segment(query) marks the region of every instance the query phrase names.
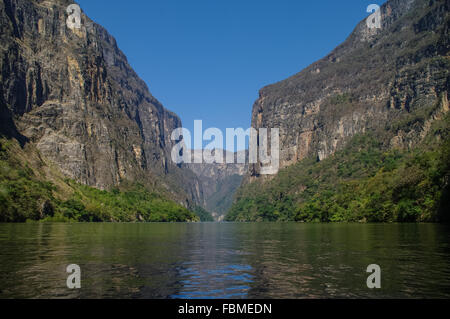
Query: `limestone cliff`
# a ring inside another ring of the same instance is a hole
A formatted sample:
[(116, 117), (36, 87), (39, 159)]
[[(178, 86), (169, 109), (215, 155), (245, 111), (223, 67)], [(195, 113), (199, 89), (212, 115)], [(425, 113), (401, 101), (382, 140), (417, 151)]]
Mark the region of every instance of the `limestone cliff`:
[(115, 40), (104, 28), (90, 20), (85, 14), (81, 13), (81, 28), (69, 28), (66, 22), (68, 17), (67, 8), (74, 1), (64, 0), (0, 0), (0, 107), (2, 134), (35, 144), (43, 156), (51, 160), (66, 176), (82, 183), (102, 189), (117, 185), (126, 179), (168, 190), (176, 201), (186, 206), (202, 201), (201, 185), (190, 170), (177, 167), (170, 161), (170, 152), (174, 142), (169, 139), (172, 130), (181, 126), (181, 120), (176, 115), (165, 109), (157, 99), (151, 95), (146, 85), (131, 68), (125, 56), (119, 49)]
[[(252, 126), (256, 128), (280, 128), (280, 168), (287, 167), (312, 155), (321, 161), (345, 146), (350, 139), (357, 134), (381, 128), (392, 134), (386, 143), (388, 147), (410, 147), (416, 145), (426, 134), (432, 121), (448, 111), (449, 75), (449, 0), (389, 0), (381, 8), (381, 28), (368, 28), (365, 20), (360, 23), (346, 41), (324, 58), (314, 63), (299, 73), (285, 80), (261, 89), (259, 98), (254, 105), (252, 115)], [(389, 125), (400, 121), (419, 110), (426, 110), (424, 120), (411, 123), (405, 129)], [(251, 165), (249, 181), (259, 177), (259, 165)]]
[(449, 0), (389, 0), (381, 8), (381, 28), (370, 28), (364, 19), (345, 42), (328, 55), (290, 78), (262, 89), (253, 109), (252, 126), (258, 128), (280, 128), (280, 172), (263, 178), (258, 164), (252, 164), (225, 219), (232, 221), (362, 222), (415, 222), (444, 221), (449, 219), (448, 195), (450, 187), (450, 119), (448, 100), (450, 87)]

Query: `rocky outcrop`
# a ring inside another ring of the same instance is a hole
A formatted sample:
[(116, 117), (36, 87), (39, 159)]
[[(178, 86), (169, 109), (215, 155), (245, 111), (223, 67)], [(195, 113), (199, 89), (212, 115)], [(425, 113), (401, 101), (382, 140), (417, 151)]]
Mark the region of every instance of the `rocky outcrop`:
[[(450, 64), (449, 51), (449, 0), (390, 0), (381, 7), (381, 29), (369, 28), (364, 19), (345, 42), (328, 55), (290, 78), (262, 89), (259, 98), (254, 105), (252, 115), (252, 128), (280, 128), (280, 168), (289, 166), (307, 157), (316, 157), (319, 162), (339, 150), (356, 134), (380, 129), (390, 133), (387, 147), (410, 147), (418, 143), (432, 120), (448, 111), (449, 75)], [(259, 177), (259, 164), (250, 165), (250, 175), (247, 181), (252, 181)], [(402, 120), (406, 121), (405, 126), (398, 125)], [(420, 113), (421, 118), (410, 119)]]
[(170, 140), (172, 130), (181, 126), (181, 121), (176, 115), (165, 109), (157, 99), (151, 95), (146, 85), (131, 68), (124, 54), (120, 51), (114, 38), (102, 27), (91, 21), (85, 14), (81, 13), (81, 28), (69, 28), (66, 22), (68, 15), (66, 8), (74, 2), (67, 0), (0, 0), (0, 107), (2, 134), (12, 136), (35, 144), (43, 156), (54, 162), (66, 176), (88, 185), (103, 189), (119, 184), (124, 180), (138, 181), (169, 192), (175, 200), (188, 206), (202, 201), (202, 189), (195, 175), (189, 170), (178, 167), (171, 162), (170, 152), (174, 142)]

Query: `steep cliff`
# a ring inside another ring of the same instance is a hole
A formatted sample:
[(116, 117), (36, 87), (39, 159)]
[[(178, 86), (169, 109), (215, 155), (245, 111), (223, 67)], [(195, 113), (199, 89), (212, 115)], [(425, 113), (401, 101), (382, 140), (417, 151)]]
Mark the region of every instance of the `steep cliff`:
[(130, 67), (125, 56), (119, 49), (115, 40), (105, 29), (91, 21), (85, 14), (81, 13), (81, 28), (69, 28), (66, 22), (68, 16), (67, 7), (74, 2), (67, 0), (0, 0), (0, 100), (1, 132), (4, 136), (17, 138), (22, 144), (31, 143), (66, 176), (81, 183), (101, 189), (108, 189), (125, 181), (137, 181), (152, 188), (165, 190), (172, 199), (185, 206), (192, 206), (203, 201), (201, 187), (195, 175), (189, 170), (178, 167), (171, 162), (170, 152), (174, 142), (169, 139), (172, 130), (181, 126), (181, 121), (176, 115), (167, 110), (150, 93), (146, 85)]
[[(448, 111), (449, 71), (449, 17), (449, 2), (445, 0), (390, 0), (381, 7), (381, 28), (368, 28), (365, 20), (360, 23), (345, 42), (324, 58), (311, 65), (299, 73), (283, 81), (263, 88), (253, 108), (252, 117), (252, 127), (280, 128), (280, 167), (286, 167), (310, 156), (323, 160), (343, 147), (356, 134), (383, 127), (387, 124), (395, 122), (419, 109), (435, 106), (438, 101), (442, 101), (440, 110), (429, 110), (434, 114)], [(387, 128), (395, 134), (389, 142), (393, 146), (411, 146), (417, 143), (428, 123), (416, 124), (409, 126), (407, 131)], [(251, 175), (257, 177), (259, 172), (258, 164), (251, 169)]]
[[(259, 164), (252, 165), (229, 216), (229, 220), (337, 220), (368, 220), (379, 221), (402, 220), (403, 208), (408, 206), (408, 214), (415, 215), (407, 220), (429, 220), (437, 208), (418, 201), (430, 195), (437, 206), (443, 189), (448, 186), (443, 156), (448, 153), (439, 147), (448, 140), (448, 95), (450, 87), (449, 0), (389, 0), (381, 8), (381, 28), (368, 28), (366, 20), (361, 22), (347, 40), (328, 55), (290, 78), (262, 89), (252, 111), (252, 126), (256, 128), (280, 128), (280, 167), (285, 169), (275, 176), (261, 177)], [(404, 182), (403, 186), (388, 182), (376, 191), (384, 190), (382, 198), (393, 206), (376, 210), (374, 193), (366, 193), (377, 172), (384, 169), (393, 173), (389, 178)], [(424, 150), (431, 145), (429, 157), (435, 159), (427, 169), (415, 166), (423, 154), (413, 152), (418, 148)], [(407, 184), (411, 189), (405, 198), (395, 198), (395, 192)], [(434, 187), (429, 194), (415, 194), (412, 189), (425, 186)], [(432, 171), (441, 177), (428, 184), (420, 184)], [(343, 187), (349, 183), (359, 186), (358, 190)], [(407, 165), (423, 172), (408, 172)], [(343, 199), (349, 192), (360, 198), (346, 197), (347, 203)], [(396, 164), (386, 169), (387, 160)], [(384, 194), (392, 194), (389, 199), (383, 198)], [(349, 207), (352, 200), (359, 205)], [(378, 212), (387, 212), (381, 218)], [(331, 201), (337, 206), (332, 208)]]

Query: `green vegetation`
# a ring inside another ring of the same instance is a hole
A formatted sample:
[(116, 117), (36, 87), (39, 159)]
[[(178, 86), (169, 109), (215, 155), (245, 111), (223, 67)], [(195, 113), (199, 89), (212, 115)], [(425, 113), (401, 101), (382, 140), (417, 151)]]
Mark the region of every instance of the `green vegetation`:
[[(12, 140), (0, 139), (0, 222), (19, 222), (32, 221), (67, 222), (132, 222), (136, 221), (147, 222), (172, 222), (199, 221), (198, 217), (192, 212), (159, 194), (151, 192), (142, 185), (138, 184), (123, 183), (120, 187), (107, 191), (100, 190), (76, 183), (69, 180), (59, 181), (60, 186), (48, 181), (36, 170), (32, 169), (30, 164), (19, 157), (21, 150), (17, 143)], [(21, 157), (27, 157), (23, 153)]]
[(383, 144), (370, 134), (357, 136), (341, 151), (321, 162), (311, 158), (283, 170), (273, 179), (264, 183), (259, 181), (247, 185), (238, 192), (235, 202), (225, 220), (230, 221), (288, 221), (311, 222), (423, 222), (448, 220), (449, 205), (448, 200), (449, 196), (450, 159), (449, 120), (447, 115), (447, 119), (435, 127), (423, 144), (412, 150), (384, 150)]
[(192, 212), (181, 206), (154, 193), (150, 193), (143, 185), (137, 184), (128, 185), (108, 191), (104, 191), (83, 185), (76, 184), (72, 182), (71, 185), (76, 190), (71, 199), (60, 203), (58, 210), (61, 215), (70, 219), (83, 222), (102, 222), (106, 221), (111, 222), (131, 222), (135, 221), (148, 222), (174, 222), (195, 221), (199, 219)]
[(200, 206), (196, 206), (198, 207), (195, 207), (194, 212), (200, 219), (201, 222), (213, 222), (214, 220), (213, 216), (207, 211), (201, 207)]

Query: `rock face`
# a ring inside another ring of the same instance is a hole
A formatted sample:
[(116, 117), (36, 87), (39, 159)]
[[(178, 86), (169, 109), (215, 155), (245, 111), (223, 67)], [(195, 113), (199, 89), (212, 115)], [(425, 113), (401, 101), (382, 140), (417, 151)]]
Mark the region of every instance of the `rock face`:
[(181, 121), (176, 115), (167, 110), (150, 93), (146, 85), (130, 67), (125, 56), (118, 48), (116, 41), (105, 29), (91, 21), (85, 14), (81, 13), (81, 28), (69, 28), (66, 22), (68, 16), (67, 7), (74, 2), (66, 0), (0, 0), (0, 108), (2, 133), (34, 143), (43, 155), (56, 164), (65, 175), (82, 183), (102, 189), (118, 184), (124, 180), (138, 181), (167, 191), (172, 194), (174, 199), (186, 206), (203, 202), (201, 185), (191, 171), (172, 164), (170, 152), (174, 143), (170, 138), (172, 130), (181, 126)]
[[(449, 0), (390, 0), (381, 7), (381, 28), (368, 28), (365, 20), (360, 23), (346, 41), (327, 56), (290, 78), (262, 89), (259, 98), (254, 105), (252, 116), (252, 128), (280, 128), (280, 168), (286, 167), (312, 155), (322, 161), (341, 148), (356, 134), (382, 128), (394, 133), (395, 137), (386, 142), (391, 147), (410, 147), (416, 144), (424, 135), (431, 121), (448, 111), (449, 75), (449, 5)], [(397, 122), (420, 109), (424, 109), (424, 121), (406, 129), (390, 127), (389, 123)], [(248, 181), (252, 181), (259, 177), (259, 165), (251, 165)]]
[[(202, 185), (204, 200), (203, 207), (210, 212), (216, 221), (222, 221), (232, 204), (235, 192), (241, 184), (242, 180), (248, 169), (248, 164), (241, 164), (237, 163), (238, 154), (234, 153), (235, 163), (224, 163), (220, 164), (216, 163), (212, 164), (198, 164), (192, 163), (187, 165), (198, 177)], [(223, 151), (223, 159), (227, 158), (227, 151)], [(248, 159), (248, 154), (246, 154), (246, 158)]]

